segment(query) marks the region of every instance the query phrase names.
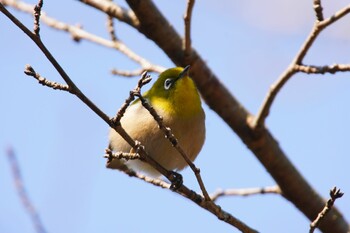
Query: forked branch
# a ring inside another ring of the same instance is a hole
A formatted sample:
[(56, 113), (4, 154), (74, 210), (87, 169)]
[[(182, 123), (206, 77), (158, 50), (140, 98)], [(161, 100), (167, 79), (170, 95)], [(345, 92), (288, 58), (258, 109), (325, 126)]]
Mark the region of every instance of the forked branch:
[(314, 0), (314, 7), (317, 19), (308, 37), (302, 46), (292, 62), (286, 70), (282, 74), (279, 78), (270, 88), (256, 116), (252, 122), (251, 120), (251, 127), (254, 129), (262, 127), (264, 124), (265, 120), (269, 114), (272, 104), (275, 98), (284, 85), (292, 76), (298, 72), (312, 73), (316, 74), (333, 73), (340, 72), (349, 71), (350, 64), (344, 65), (336, 64), (332, 66), (325, 66), (321, 67), (317, 66), (307, 66), (303, 65), (303, 60), (309, 50), (318, 36), (325, 28), (334, 23), (346, 15), (350, 12), (350, 5), (342, 9), (327, 19), (323, 19), (323, 16), (321, 2), (320, 0)]

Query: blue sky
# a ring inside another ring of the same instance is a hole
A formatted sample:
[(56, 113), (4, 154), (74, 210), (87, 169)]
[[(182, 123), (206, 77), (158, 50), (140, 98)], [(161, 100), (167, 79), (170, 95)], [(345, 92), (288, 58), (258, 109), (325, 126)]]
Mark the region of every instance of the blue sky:
[[(0, 128), (0, 184), (2, 192), (0, 203), (0, 232), (36, 232), (17, 195), (6, 153), (7, 147), (13, 147), (17, 156), (26, 188), (48, 232), (164, 232), (188, 232), (192, 231), (213, 232), (233, 232), (231, 227), (187, 200), (167, 190), (162, 190), (115, 171), (107, 170), (102, 156), (107, 144), (108, 126), (75, 97), (67, 93), (43, 87), (23, 73), (25, 64), (31, 64), (37, 72), (48, 79), (62, 82), (61, 78), (34, 44), (0, 13), (0, 55), (1, 65), (0, 106), (2, 110)], [(233, 1), (223, 0), (216, 2), (203, 0), (196, 2), (193, 14), (192, 37), (193, 45), (220, 79), (239, 101), (252, 113), (257, 112), (270, 86), (290, 63), (311, 29), (314, 17), (311, 1), (284, 1), (284, 5), (277, 1)], [(301, 173), (320, 194), (328, 198), (329, 189), (336, 185), (346, 194), (335, 203), (346, 219), (350, 220), (350, 202), (348, 137), (350, 112), (349, 101), (350, 73), (332, 75), (312, 75), (298, 74), (291, 79), (278, 95), (267, 121), (267, 126), (278, 140), (282, 148)], [(109, 115), (113, 116), (138, 80), (113, 76), (109, 72), (112, 68), (133, 69), (138, 65), (117, 52), (86, 41), (74, 43), (67, 34), (41, 25), (41, 38), (73, 80), (90, 99)], [(237, 188), (270, 186), (276, 184), (255, 157), (221, 119), (204, 104), (206, 115), (207, 138), (204, 146), (195, 163), (200, 169), (209, 193), (219, 188)], [(290, 203), (275, 194), (248, 197), (229, 197), (218, 200), (220, 206), (252, 227), (262, 232), (308, 232), (309, 221)], [(305, 63), (316, 65), (339, 63), (350, 63), (350, 34), (348, 28), (350, 17), (347, 16), (321, 34), (305, 59)], [(85, 30), (107, 38), (106, 17), (95, 10), (76, 1), (45, 1), (44, 10), (48, 15), (71, 24), (82, 24)], [(152, 62), (165, 67), (174, 67), (171, 61), (150, 41), (122, 23), (116, 22), (117, 35), (133, 50)], [(183, 14), (187, 1), (155, 1), (179, 33), (183, 33)], [(332, 1), (323, 1), (326, 17), (347, 4), (344, 0)], [(195, 190), (199, 189), (193, 174), (187, 169), (182, 172), (185, 184)], [(27, 27), (32, 28), (32, 17), (10, 9)]]

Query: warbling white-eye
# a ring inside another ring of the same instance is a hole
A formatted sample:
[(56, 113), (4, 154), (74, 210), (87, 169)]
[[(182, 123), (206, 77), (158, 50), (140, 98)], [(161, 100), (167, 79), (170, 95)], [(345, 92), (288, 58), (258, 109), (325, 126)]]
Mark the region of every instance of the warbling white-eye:
[[(201, 149), (205, 139), (205, 114), (202, 108), (199, 93), (193, 81), (188, 75), (189, 65), (185, 68), (177, 67), (166, 70), (160, 74), (158, 78), (149, 91), (145, 92), (143, 96), (153, 107), (162, 118), (165, 126), (170, 127), (178, 142), (190, 160), (193, 161), (197, 156)], [(181, 170), (187, 166), (186, 162), (179, 153), (165, 137), (164, 133), (160, 130), (157, 123), (149, 112), (142, 105), (140, 100), (135, 100), (127, 109), (121, 120), (121, 125), (125, 130), (133, 139), (138, 141), (144, 146), (147, 153), (162, 166), (169, 170)], [(117, 169), (124, 164), (129, 168), (135, 171), (139, 171), (154, 176), (160, 176), (159, 172), (145, 162), (138, 160), (122, 160), (114, 159), (106, 163), (108, 168)], [(132, 152), (132, 148), (116, 131), (111, 128), (109, 138), (109, 145), (110, 149), (116, 152)]]

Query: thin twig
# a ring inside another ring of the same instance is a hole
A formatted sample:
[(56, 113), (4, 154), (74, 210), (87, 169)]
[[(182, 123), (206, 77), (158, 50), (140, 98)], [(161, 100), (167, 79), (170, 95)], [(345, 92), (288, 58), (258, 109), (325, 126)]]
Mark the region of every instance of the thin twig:
[(137, 160), (141, 159), (141, 156), (137, 153), (118, 152), (113, 152), (111, 149), (107, 148), (106, 150), (105, 148), (105, 153), (104, 158), (106, 158), (110, 160), (115, 159), (135, 160)]
[(340, 19), (346, 15), (350, 12), (350, 4), (346, 6), (338, 11), (333, 15), (329, 17), (321, 22), (319, 22), (319, 25), (322, 27), (326, 27), (332, 24)]
[(189, 57), (191, 50), (191, 25), (192, 11), (194, 6), (195, 0), (188, 0), (187, 3), (186, 14), (185, 12), (184, 18), (184, 22), (185, 34), (183, 43), (183, 47), (185, 55), (185, 58)]
[(267, 186), (269, 187), (257, 188), (250, 188), (238, 189), (234, 189), (218, 190), (212, 194), (210, 196), (213, 201), (215, 201), (221, 197), (232, 196), (247, 196), (261, 194), (283, 194), (278, 186)]
[(162, 180), (154, 178), (149, 177), (139, 173), (135, 173), (134, 176), (135, 177), (140, 179), (146, 182), (165, 189), (170, 189), (171, 186), (172, 185)]
[(136, 87), (131, 91), (129, 92), (129, 96), (124, 102), (122, 106), (118, 111), (116, 117), (111, 120), (119, 125), (121, 119), (124, 115), (127, 108), (135, 98), (136, 95), (141, 92), (141, 88), (145, 85), (151, 81), (151, 77), (146, 73), (143, 73), (143, 74), (139, 80)]
[(48, 80), (40, 75), (40, 74), (35, 72), (35, 71), (30, 65), (26, 65), (25, 68), (24, 73), (29, 76), (31, 76), (38, 80), (39, 83), (45, 86), (52, 88), (56, 90), (60, 90), (64, 91), (71, 92), (71, 90), (68, 85), (61, 84), (53, 81)]
[(350, 71), (350, 64), (333, 64), (335, 65), (325, 66), (320, 66), (302, 65), (295, 65), (295, 69), (299, 72), (301, 72), (309, 74), (323, 74), (327, 73), (334, 74), (337, 72), (346, 72)]
[(95, 8), (101, 8), (107, 15), (111, 15), (121, 21), (126, 23), (135, 28), (139, 27), (140, 23), (138, 19), (135, 15), (133, 11), (124, 8), (120, 6), (115, 2), (111, 1), (91, 0), (78, 0), (78, 1), (91, 6)]
[(313, 6), (315, 11), (316, 17), (318, 21), (323, 21), (324, 19), (323, 12), (322, 3), (321, 5), (321, 0), (314, 0), (314, 2)]
[(40, 217), (33, 204), (29, 197), (25, 187), (17, 159), (17, 158), (12, 147), (11, 149), (11, 147), (7, 149), (7, 155), (9, 162), (11, 166), (14, 182), (19, 196), (24, 206), (28, 213), (35, 228), (37, 233), (44, 233), (47, 231), (46, 230), (42, 222)]
[(316, 219), (310, 224), (310, 228), (309, 233), (313, 233), (327, 213), (331, 210), (333, 206), (336, 199), (340, 198), (345, 194), (340, 191), (340, 190), (335, 187), (334, 188), (330, 190), (330, 196), (331, 198), (326, 202), (325, 206), (322, 210), (318, 215)]
[[(315, 72), (318, 70), (313, 68), (317, 66), (309, 66), (313, 69), (305, 69), (307, 67), (302, 67), (303, 62), (302, 62), (307, 53), (320, 33), (328, 26), (334, 23), (350, 12), (350, 4), (348, 6), (340, 10), (330, 17), (321, 21), (319, 20), (316, 21), (308, 37), (293, 60), (292, 62), (284, 72), (279, 78), (271, 87), (266, 96), (260, 108), (258, 113), (254, 119), (250, 124), (253, 129), (257, 128), (262, 127), (268, 115), (273, 102), (275, 98), (284, 85), (295, 73), (308, 71), (309, 72), (315, 71), (314, 73), (323, 73), (321, 72)], [(338, 70), (334, 67), (341, 67), (341, 65), (332, 65), (334, 66), (330, 69), (325, 68), (323, 71), (321, 68), (321, 71), (334, 73), (340, 71), (348, 71), (347, 68), (342, 67), (342, 68)], [(322, 12), (318, 7), (317, 12)]]
[(39, 31), (40, 33), (40, 19), (41, 11), (43, 4), (43, 0), (39, 0), (37, 4), (35, 5), (34, 10), (34, 30), (33, 28), (34, 33), (38, 36), (40, 36)]
[(109, 34), (112, 41), (115, 42), (118, 40), (116, 36), (114, 24), (113, 19), (113, 17), (109, 15), (107, 17), (107, 29)]
[(142, 69), (138, 69), (131, 71), (122, 70), (118, 69), (115, 69), (111, 70), (111, 72), (112, 74), (121, 76), (126, 77), (132, 77), (139, 76), (144, 72), (146, 71), (159, 73), (159, 72), (152, 70), (146, 69), (148, 70)]
[[(137, 54), (121, 41), (119, 40), (108, 40), (104, 38), (95, 35), (84, 30), (79, 26), (74, 26), (55, 19), (48, 16), (45, 12), (41, 11), (40, 20), (48, 26), (58, 30), (66, 32), (70, 34), (75, 41), (79, 41), (83, 39), (91, 42), (97, 44), (110, 48), (114, 49), (120, 52), (141, 66), (143, 71), (146, 70), (152, 72), (160, 73), (166, 69), (161, 66), (153, 64), (149, 61)], [(2, 0), (3, 4), (10, 6), (18, 10), (31, 14), (34, 6), (20, 1), (12, 0)]]
[(270, 88), (262, 104), (258, 113), (254, 119), (250, 122), (251, 124), (251, 128), (256, 129), (263, 126), (265, 121), (265, 120), (269, 114), (270, 109), (274, 100), (278, 93), (284, 85), (297, 71), (295, 70), (293, 65), (291, 65), (282, 73), (276, 82), (270, 86)]
[(350, 12), (350, 3), (349, 5), (343, 8), (328, 18), (323, 20), (324, 21), (316, 21), (308, 37), (304, 42), (296, 56), (292, 64), (296, 64), (301, 65), (304, 58), (314, 42), (319, 34), (327, 27), (332, 24), (336, 22)]
[(137, 178), (142, 180), (153, 185), (166, 189), (170, 189), (171, 186), (172, 185), (160, 179), (149, 177), (143, 174), (136, 172), (135, 171), (130, 169), (126, 166), (125, 166), (120, 170), (123, 172), (128, 175), (128, 176)]

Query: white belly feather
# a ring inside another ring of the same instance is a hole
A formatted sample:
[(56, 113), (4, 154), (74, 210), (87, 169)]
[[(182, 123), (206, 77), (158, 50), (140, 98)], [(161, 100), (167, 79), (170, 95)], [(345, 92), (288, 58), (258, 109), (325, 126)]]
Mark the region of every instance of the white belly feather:
[[(180, 170), (188, 165), (177, 151), (165, 137), (163, 132), (158, 127), (157, 123), (149, 113), (139, 102), (129, 107), (121, 121), (122, 126), (129, 135), (135, 140), (140, 141), (149, 155), (164, 167), (169, 170)], [(165, 125), (171, 128), (180, 145), (187, 155), (192, 161), (195, 159), (202, 147), (205, 138), (205, 128), (204, 123), (205, 117), (203, 112), (189, 119), (175, 119), (171, 116), (166, 115), (161, 109), (156, 109), (157, 113), (163, 117)], [(119, 152), (130, 152), (131, 148), (129, 144), (117, 133), (111, 128), (109, 137), (112, 150)], [(150, 175), (157, 176), (161, 175), (157, 171), (147, 164), (138, 160), (130, 160), (124, 162), (128, 167), (136, 171), (144, 172)], [(111, 164), (109, 167), (113, 167), (113, 160)]]

